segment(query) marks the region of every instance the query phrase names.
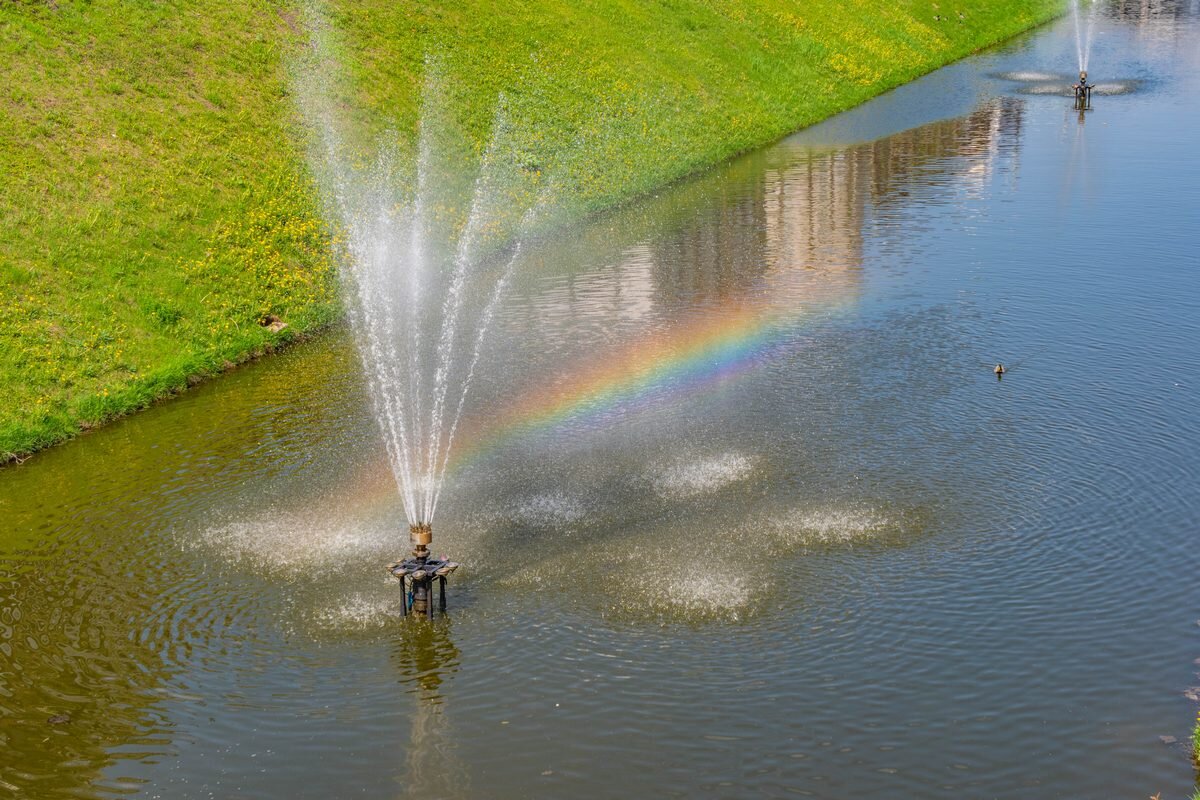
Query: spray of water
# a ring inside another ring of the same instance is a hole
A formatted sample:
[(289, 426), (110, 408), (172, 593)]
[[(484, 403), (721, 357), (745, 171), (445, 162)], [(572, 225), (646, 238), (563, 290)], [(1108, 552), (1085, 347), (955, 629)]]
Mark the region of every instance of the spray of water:
[(477, 368), (487, 346), (489, 328), (523, 249), (522, 240), (550, 206), (553, 182), (532, 178), (519, 157), (521, 139), (503, 95), (497, 100), (490, 141), (479, 162), (465, 221), (447, 212), (440, 169), (449, 159), (440, 150), (452, 134), (445, 109), (446, 81), (436, 59), (427, 59), (417, 149), (411, 166), (394, 146), (379, 146), (377, 155), (364, 163), (359, 152), (347, 144), (335, 94), (336, 59), (328, 25), (311, 9), (308, 18), (312, 46), (308, 61), (297, 66), (295, 98), (312, 132), (311, 164), (330, 214), (341, 228), (347, 312), (358, 342), (372, 402), (409, 523), (431, 523), (436, 513), (456, 433)]
[(1086, 14), (1081, 14), (1080, 0), (1072, 0), (1072, 14), (1074, 22), (1078, 64), (1080, 71), (1087, 71), (1097, 14), (1098, 4), (1093, 0), (1089, 2)]

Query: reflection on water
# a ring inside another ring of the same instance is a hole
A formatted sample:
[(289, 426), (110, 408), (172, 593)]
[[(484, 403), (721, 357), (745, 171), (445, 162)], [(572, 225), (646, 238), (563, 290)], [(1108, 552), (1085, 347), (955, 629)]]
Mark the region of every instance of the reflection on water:
[[(1002, 161), (1015, 158), (1022, 117), (1021, 100), (999, 97), (963, 118), (942, 121), (859, 147), (822, 151), (788, 143), (740, 161), (677, 192), (620, 213), (586, 231), (568, 246), (552, 248), (534, 257), (521, 297), (504, 309), (508, 351), (488, 376), (494, 394), (477, 402), (464, 423), (461, 448), (469, 454), (482, 441), (490, 449), (548, 424), (583, 427), (601, 418), (604, 436), (620, 434), (620, 421), (649, 407), (661, 416), (668, 403), (677, 415), (699, 388), (710, 390), (716, 381), (732, 402), (737, 387), (725, 378), (755, 372), (796, 346), (805, 330), (852, 307), (862, 289), (863, 226), (866, 210), (905, 204), (911, 195), (978, 190)], [(518, 373), (504, 368), (515, 361), (524, 366)], [(699, 350), (703, 364), (689, 363)], [(587, 446), (596, 445), (594, 425)]]
[(459, 756), (446, 702), (440, 691), (443, 684), (458, 671), (460, 654), (451, 637), (451, 622), (446, 618), (433, 622), (419, 621), (405, 628), (392, 650), (392, 657), (406, 692), (412, 696), (415, 706), (412, 716), (404, 773), (399, 779), (403, 787), (403, 796), (415, 798), (463, 798), (472, 796), (469, 768)]
[[(584, 226), (530, 255), (501, 313), (463, 433), (435, 544), (465, 565), (450, 584), (451, 618), (429, 625), (399, 618), (399, 589), (382, 568), (406, 549), (403, 518), (348, 338), (337, 332), (0, 473), (0, 786), (19, 796), (101, 796), (144, 789), (147, 796), (602, 796), (612, 792), (615, 763), (652, 796), (1096, 796), (1185, 793), (1191, 768), (1157, 737), (1185, 734), (1195, 710), (1178, 690), (1192, 681), (1196, 559), (1197, 394), (1195, 253), (1196, 159), (1181, 131), (1197, 128), (1196, 16), (1187, 4), (1113, 5), (1098, 27), (1093, 72), (1137, 80), (1138, 91), (1098, 104), (1084, 129), (1064, 98), (1026, 93), (1016, 82), (1052, 82), (1072, 57), (1073, 31), (1060, 25), (940, 72), (820, 126)], [(1023, 365), (998, 383), (989, 370), (996, 360)]]
[(1200, 13), (1200, 4), (1195, 0), (1109, 0), (1104, 6), (1105, 16), (1121, 23), (1135, 23), (1140, 27), (1153, 26), (1169, 32), (1172, 39), (1184, 38), (1186, 31), (1178, 23), (1188, 17), (1193, 17)]

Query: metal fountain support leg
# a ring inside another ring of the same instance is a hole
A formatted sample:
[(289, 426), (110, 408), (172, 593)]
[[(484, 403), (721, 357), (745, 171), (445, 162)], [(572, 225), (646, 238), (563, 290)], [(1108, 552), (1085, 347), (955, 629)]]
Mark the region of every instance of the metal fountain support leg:
[(1073, 86), (1075, 99), (1075, 108), (1081, 110), (1091, 110), (1091, 97), (1093, 86), (1087, 82), (1087, 75), (1086, 71), (1081, 71), (1079, 83)]
[(402, 589), (402, 615), (407, 616), (410, 611), (415, 615), (422, 615), (432, 619), (434, 615), (434, 600), (433, 596), (434, 582), (439, 585), (438, 610), (445, 614), (446, 608), (446, 577), (460, 565), (444, 558), (439, 559), (430, 557), (428, 546), (432, 543), (432, 527), (426, 523), (410, 525), (410, 537), (414, 547), (412, 557), (401, 562), (396, 562), (388, 566), (388, 572), (400, 581)]

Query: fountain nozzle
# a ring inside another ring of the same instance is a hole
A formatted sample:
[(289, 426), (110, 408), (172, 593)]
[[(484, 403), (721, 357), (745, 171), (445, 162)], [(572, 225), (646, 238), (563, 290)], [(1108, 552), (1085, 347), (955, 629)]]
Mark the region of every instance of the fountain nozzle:
[(429, 523), (422, 522), (410, 524), (410, 539), (414, 547), (413, 554), (415, 558), (419, 559), (428, 557), (428, 547), (432, 542), (432, 529)]

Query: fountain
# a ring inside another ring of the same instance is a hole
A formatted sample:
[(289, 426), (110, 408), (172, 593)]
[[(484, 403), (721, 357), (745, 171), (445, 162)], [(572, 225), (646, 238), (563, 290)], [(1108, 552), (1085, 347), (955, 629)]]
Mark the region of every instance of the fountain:
[(1091, 98), (1093, 86), (1088, 83), (1086, 70), (1081, 70), (1078, 83), (1073, 85), (1075, 108), (1081, 110), (1089, 110), (1091, 106)]
[(1081, 110), (1090, 110), (1093, 85), (1089, 84), (1087, 78), (1087, 72), (1096, 19), (1097, 3), (1092, 2), (1089, 7), (1085, 22), (1081, 20), (1079, 4), (1080, 0), (1072, 0), (1072, 13), (1074, 22), (1077, 53), (1077, 61), (1079, 73), (1079, 82), (1072, 86), (1074, 97), (1074, 108)]
[[(313, 131), (310, 161), (330, 217), (339, 223), (346, 307), (366, 376), (370, 397), (409, 526), (412, 555), (386, 567), (404, 588), (402, 612), (433, 617), (435, 583), (439, 609), (444, 611), (446, 578), (460, 565), (447, 559), (431, 557), (432, 527), (450, 463), (450, 455), (475, 371), (488, 340), (486, 334), (521, 252), (522, 234), (529, 231), (550, 195), (540, 167), (532, 170), (520, 155), (522, 138), (510, 123), (505, 96), (497, 98), (489, 143), (480, 157), (465, 157), (471, 150), (452, 114), (438, 60), (427, 58), (416, 154), (410, 157), (394, 145), (381, 145), (373, 162), (362, 154), (363, 146), (346, 131), (335, 89), (337, 65), (328, 24), (310, 14), (311, 62), (296, 70), (297, 105)], [(453, 187), (464, 187), (469, 200), (461, 205)], [(478, 165), (464, 180), (463, 163)], [(470, 209), (464, 216), (446, 210)]]

